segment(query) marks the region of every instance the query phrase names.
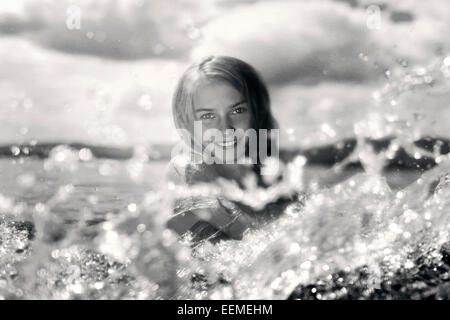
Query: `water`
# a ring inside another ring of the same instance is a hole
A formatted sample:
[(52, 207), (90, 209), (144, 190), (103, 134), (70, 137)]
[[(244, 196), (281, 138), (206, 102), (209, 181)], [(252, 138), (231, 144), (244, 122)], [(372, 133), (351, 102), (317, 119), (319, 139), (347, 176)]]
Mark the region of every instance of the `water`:
[[(449, 172), (447, 167), (439, 166), (414, 183), (409, 183), (420, 175), (416, 172), (399, 172), (387, 175), (392, 190), (383, 178), (376, 178), (357, 172), (342, 183), (335, 184), (346, 177), (337, 176), (334, 181), (325, 182), (335, 186), (301, 199), (287, 209), (287, 214), (273, 224), (247, 234), (243, 241), (230, 241), (214, 245), (207, 243), (198, 247), (192, 253), (190, 247), (178, 243), (158, 225), (158, 191), (164, 183), (165, 161), (147, 164), (144, 171), (153, 181), (137, 183), (126, 174), (126, 163), (98, 160), (80, 165), (75, 172), (59, 171), (45, 171), (45, 161), (27, 159), (21, 164), (16, 160), (2, 160), (1, 208), (2, 212), (0, 292), (4, 298), (177, 298), (287, 298), (299, 283), (307, 285), (341, 270), (350, 272), (364, 265), (372, 266), (370, 288), (375, 289), (381, 280), (377, 277), (412, 263), (407, 257), (419, 243), (423, 242), (421, 250), (427, 251), (428, 263), (440, 261), (440, 246), (448, 240), (448, 194), (450, 190), (442, 181), (439, 193), (429, 194), (428, 186), (437, 178)], [(308, 180), (320, 173), (330, 178), (330, 168), (307, 168)], [(98, 172), (106, 164), (116, 167), (115, 175), (105, 176)], [(47, 183), (23, 187), (26, 174), (33, 175), (35, 180)], [(62, 194), (51, 208), (52, 199), (57, 193)], [(201, 280), (190, 281), (193, 274), (202, 275)], [(17, 221), (35, 221), (35, 226), (24, 224)], [(377, 269), (380, 262), (385, 262), (383, 273)], [(39, 215), (48, 210), (44, 219)]]
[[(41, 299), (167, 299), (180, 298), (203, 299), (265, 299), (312, 298), (322, 299), (349, 298), (449, 298), (449, 279), (448, 248), (450, 224), (450, 159), (448, 155), (441, 155), (437, 146), (431, 153), (415, 146), (412, 142), (423, 134), (423, 119), (391, 102), (412, 91), (418, 92), (429, 85), (446, 86), (449, 75), (448, 67), (439, 59), (427, 69), (396, 76), (396, 72), (390, 72), (386, 86), (374, 93), (374, 104), (366, 119), (355, 123), (354, 131), (358, 144), (347, 160), (331, 168), (306, 166), (303, 157), (296, 157), (286, 168), (284, 180), (273, 188), (265, 191), (254, 187), (246, 191), (243, 201), (256, 208), (283, 194), (295, 192), (299, 195), (285, 210), (280, 218), (258, 229), (247, 232), (242, 241), (227, 241), (214, 244), (207, 242), (192, 247), (188, 237), (180, 241), (165, 226), (173, 198), (178, 193), (215, 192), (211, 185), (189, 190), (178, 190), (164, 180), (166, 162), (148, 162), (143, 149), (136, 148), (133, 158), (126, 161), (100, 160), (92, 157), (87, 150), (80, 151), (61, 146), (54, 148), (47, 159), (16, 158), (0, 160), (0, 297), (8, 299), (36, 298)], [(438, 165), (429, 170), (385, 171), (384, 167), (401, 147), (415, 159), (431, 156)], [(376, 153), (366, 139), (390, 136), (395, 137), (386, 150)], [(349, 170), (347, 164), (358, 160), (363, 166), (360, 170)], [(238, 194), (231, 186), (224, 186), (222, 191), (231, 196)]]
[[(151, 168), (145, 168), (142, 172), (152, 179), (151, 183), (143, 181), (138, 183), (130, 178), (127, 169), (127, 163), (108, 160), (77, 164), (77, 171), (71, 171), (70, 166), (48, 169), (48, 162), (32, 159), (13, 160), (3, 159), (0, 163), (0, 171), (2, 176), (0, 204), (2, 213), (1, 222), (1, 240), (2, 248), (0, 259), (2, 267), (1, 284), (2, 291), (6, 296), (34, 298), (67, 298), (78, 291), (77, 281), (83, 279), (83, 283), (93, 286), (94, 292), (86, 295), (92, 297), (122, 297), (119, 291), (126, 290), (129, 285), (127, 280), (120, 289), (120, 279), (130, 277), (123, 271), (126, 260), (119, 251), (121, 245), (95, 245), (95, 239), (101, 237), (109, 222), (115, 217), (127, 214), (134, 215), (138, 209), (136, 204), (140, 204), (162, 182), (166, 163), (152, 163)], [(16, 277), (17, 273), (22, 269), (29, 273), (41, 275), (33, 286), (28, 288), (29, 292), (24, 292), (23, 283), (30, 279)], [(104, 277), (110, 282), (119, 281), (117, 291), (111, 295), (111, 288), (101, 281)], [(106, 251), (113, 259), (109, 259), (105, 256), (85, 250)], [(65, 285), (76, 291), (52, 290)], [(17, 224), (13, 221), (29, 221), (35, 224)], [(48, 267), (53, 271), (42, 271)], [(69, 283), (60, 282), (67, 278)], [(10, 283), (11, 277), (15, 279), (14, 283)], [(97, 293), (99, 287), (102, 287), (101, 293)], [(52, 286), (45, 289), (41, 286)]]

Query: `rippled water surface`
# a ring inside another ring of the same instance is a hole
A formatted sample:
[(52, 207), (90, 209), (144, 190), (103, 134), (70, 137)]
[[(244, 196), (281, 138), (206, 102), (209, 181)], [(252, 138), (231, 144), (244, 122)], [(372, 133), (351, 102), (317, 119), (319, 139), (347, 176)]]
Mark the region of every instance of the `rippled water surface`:
[(442, 250), (448, 240), (449, 204), (448, 165), (443, 164), (417, 179), (421, 173), (405, 171), (387, 174), (383, 177), (371, 176), (360, 171), (332, 177), (330, 168), (308, 168), (304, 174), (306, 181), (322, 176), (328, 178), (322, 182), (327, 188), (300, 196), (299, 200), (290, 205), (280, 219), (260, 230), (248, 232), (243, 241), (227, 241), (214, 245), (207, 243), (193, 248), (180, 242), (163, 226), (168, 213), (167, 187), (164, 182), (166, 162), (155, 162), (144, 165), (142, 176), (149, 177), (138, 181), (130, 178), (126, 162), (99, 160), (80, 163), (74, 172), (68, 166), (49, 169), (46, 160), (1, 160), (0, 207), (1, 211), (0, 294), (5, 298), (285, 298), (343, 298), (448, 297), (449, 268)]

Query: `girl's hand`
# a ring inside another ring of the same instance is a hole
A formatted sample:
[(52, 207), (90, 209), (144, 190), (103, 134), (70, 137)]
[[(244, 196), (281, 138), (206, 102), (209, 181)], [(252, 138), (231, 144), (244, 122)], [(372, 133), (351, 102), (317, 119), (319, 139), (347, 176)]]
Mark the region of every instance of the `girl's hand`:
[(220, 200), (222, 207), (214, 210), (211, 210), (208, 221), (210, 223), (215, 227), (233, 239), (241, 240), (245, 231), (257, 225), (256, 220), (247, 214), (243, 211), (238, 209), (232, 202), (225, 200)]
[(245, 231), (255, 225), (256, 221), (243, 212), (234, 212), (229, 209), (230, 204), (223, 201), (221, 201), (222, 207), (198, 209), (191, 210), (175, 216), (170, 219), (167, 224), (168, 227), (174, 230), (181, 235), (190, 230), (198, 222), (203, 221), (208, 223), (218, 230), (225, 234), (232, 239), (241, 240)]

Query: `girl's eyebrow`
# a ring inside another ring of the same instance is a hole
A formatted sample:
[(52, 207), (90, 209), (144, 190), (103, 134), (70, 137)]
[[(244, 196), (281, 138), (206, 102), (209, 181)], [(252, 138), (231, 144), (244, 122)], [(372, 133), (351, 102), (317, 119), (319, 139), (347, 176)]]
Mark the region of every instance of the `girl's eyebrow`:
[(246, 102), (246, 100), (242, 100), (240, 101), (235, 103), (229, 106), (229, 108), (233, 108), (237, 106)]
[(201, 109), (196, 109), (195, 112), (201, 112), (208, 111), (212, 111), (215, 109), (203, 108), (199, 108)]
[[(213, 111), (216, 109), (208, 108), (199, 108), (201, 109), (196, 109), (195, 112), (204, 112)], [(243, 101), (239, 101), (229, 106), (228, 108), (233, 108), (237, 106), (246, 102), (246, 100), (241, 100)]]

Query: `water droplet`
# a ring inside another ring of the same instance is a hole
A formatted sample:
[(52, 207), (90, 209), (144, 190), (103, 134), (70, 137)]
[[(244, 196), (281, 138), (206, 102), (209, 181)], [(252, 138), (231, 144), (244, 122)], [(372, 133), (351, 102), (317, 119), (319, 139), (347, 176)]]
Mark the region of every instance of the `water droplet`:
[(374, 91), (372, 94), (372, 98), (375, 100), (380, 100), (381, 96), (381, 93), (378, 91)]
[(294, 242), (294, 243), (291, 244), (289, 248), (289, 254), (291, 255), (295, 255), (299, 254), (300, 250), (301, 249), (299, 244)]
[(427, 70), (427, 69), (423, 67), (419, 67), (415, 69), (416, 74), (419, 76), (424, 76), (426, 74)]
[(389, 122), (393, 122), (398, 121), (399, 117), (398, 114), (392, 113), (388, 113), (385, 115), (385, 119)]
[(191, 26), (187, 28), (187, 35), (189, 39), (193, 40), (197, 40), (200, 36), (201, 34), (199, 29), (193, 26)]
[(53, 259), (58, 259), (60, 255), (60, 250), (56, 249), (54, 249), (53, 251), (52, 249), (51, 255)]
[(448, 57), (444, 58), (443, 62), (445, 66), (450, 67), (450, 56), (446, 56)]
[(101, 290), (104, 286), (104, 282), (97, 282), (95, 283), (94, 284), (94, 288), (98, 290)]
[(94, 195), (90, 195), (88, 198), (89, 203), (93, 205), (96, 205), (98, 202), (98, 197)]
[(312, 265), (311, 261), (308, 260), (304, 262), (300, 265), (300, 268), (305, 269), (310, 269)]
[(39, 202), (38, 202), (35, 206), (34, 208), (36, 212), (41, 213), (42, 213), (46, 211), (46, 207), (43, 203)]
[(414, 265), (413, 261), (409, 260), (407, 260), (405, 264), (404, 263), (404, 267), (407, 269), (410, 269), (414, 267)]
[(84, 292), (84, 288), (83, 287), (80, 283), (77, 283), (70, 286), (70, 287), (72, 291), (76, 294), (82, 294)]
[(19, 147), (17, 146), (11, 146), (10, 151), (11, 149), (11, 151), (14, 156), (18, 156), (19, 155), (21, 151)]
[(133, 213), (137, 211), (137, 205), (134, 203), (130, 203), (127, 208), (128, 210), (129, 211)]
[(139, 224), (137, 227), (137, 231), (140, 233), (144, 232), (146, 230), (146, 226), (143, 224)]
[(366, 62), (367, 60), (368, 62), (368, 56), (363, 53), (359, 53), (359, 59), (360, 59)]
[(81, 148), (78, 154), (79, 155), (79, 159), (83, 161), (87, 161), (91, 160), (93, 156), (91, 150), (88, 148)]
[(99, 173), (103, 176), (111, 176), (117, 173), (119, 168), (118, 169), (117, 165), (112, 162), (108, 161), (101, 164), (98, 169)]
[(329, 124), (325, 123), (321, 125), (321, 129), (324, 133), (330, 137), (335, 137), (336, 135), (336, 133), (334, 129), (332, 129), (332, 128)]
[(398, 58), (400, 59), (397, 59), (397, 63), (401, 65), (401, 66), (405, 68), (408, 67), (409, 64), (408, 61), (402, 58)]
[(137, 103), (139, 107), (147, 111), (151, 109), (153, 105), (153, 103), (150, 95), (146, 94), (144, 94), (139, 98), (138, 103)]

